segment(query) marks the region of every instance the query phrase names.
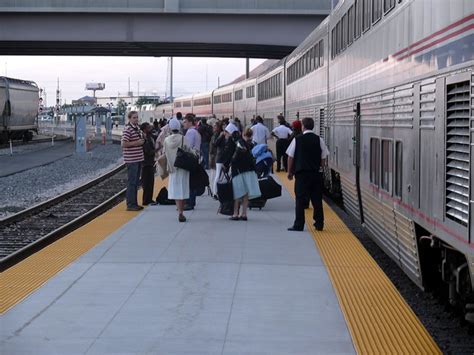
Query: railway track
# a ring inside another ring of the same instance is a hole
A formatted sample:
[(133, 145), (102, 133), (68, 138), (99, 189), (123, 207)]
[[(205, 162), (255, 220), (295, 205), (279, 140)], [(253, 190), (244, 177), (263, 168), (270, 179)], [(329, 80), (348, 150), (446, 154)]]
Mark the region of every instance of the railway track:
[(122, 200), (126, 190), (127, 174), (124, 164), (109, 172), (77, 188), (44, 202), (10, 216), (0, 221), (0, 272), (8, 268), (51, 243), (90, 221)]

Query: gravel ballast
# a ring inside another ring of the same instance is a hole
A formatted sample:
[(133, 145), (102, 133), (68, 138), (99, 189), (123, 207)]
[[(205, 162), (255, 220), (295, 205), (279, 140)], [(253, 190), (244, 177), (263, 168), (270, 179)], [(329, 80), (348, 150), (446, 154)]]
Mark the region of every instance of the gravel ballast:
[(123, 162), (121, 149), (120, 145), (114, 144), (96, 145), (90, 152), (82, 155), (73, 155), (56, 161), (47, 165), (38, 167), (12, 175), (0, 178), (0, 202), (0, 219), (19, 211), (63, 193), (87, 182), (109, 171)]

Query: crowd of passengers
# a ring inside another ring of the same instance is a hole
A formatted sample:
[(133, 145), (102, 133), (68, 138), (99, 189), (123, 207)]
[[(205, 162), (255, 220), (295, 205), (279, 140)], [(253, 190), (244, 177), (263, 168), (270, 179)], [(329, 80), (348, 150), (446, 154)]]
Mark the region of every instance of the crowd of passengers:
[(179, 112), (169, 120), (155, 120), (152, 124), (145, 122), (139, 125), (138, 113), (132, 110), (128, 115), (128, 122), (124, 129), (122, 137), (123, 156), (128, 170), (127, 211), (138, 211), (144, 208), (137, 203), (137, 193), (141, 182), (143, 189), (143, 206), (158, 204), (153, 199), (153, 190), (156, 168), (162, 177), (168, 176), (168, 199), (174, 200), (178, 211), (178, 221), (185, 222), (184, 212), (195, 208), (198, 191), (190, 183), (190, 171), (175, 166), (176, 157), (179, 149), (192, 153), (199, 159), (199, 163), (210, 177), (209, 192), (217, 200), (217, 185), (223, 176), (231, 178), (234, 201), (234, 208), (231, 220), (247, 220), (248, 201), (260, 197), (259, 179), (271, 173), (275, 159), (273, 153), (268, 146), (268, 140), (276, 138), (276, 172), (285, 171), (290, 181), (295, 175), (296, 215), (294, 225), (287, 230), (302, 231), (304, 226), (304, 210), (311, 200), (314, 209), (313, 214), (315, 229), (323, 230), (324, 219), (322, 204), (322, 167), (325, 163), (328, 152), (323, 140), (313, 132), (314, 122), (311, 118), (297, 119), (290, 126), (282, 115), (278, 116), (278, 126), (271, 131), (265, 126), (262, 117), (256, 116), (245, 128), (238, 118), (228, 119), (204, 118), (198, 119), (192, 114), (183, 115)]

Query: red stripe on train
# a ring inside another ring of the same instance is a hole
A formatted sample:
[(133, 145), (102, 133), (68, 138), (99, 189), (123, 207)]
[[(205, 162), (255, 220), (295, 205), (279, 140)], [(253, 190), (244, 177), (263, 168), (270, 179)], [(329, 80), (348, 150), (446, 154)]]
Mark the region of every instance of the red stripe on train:
[(405, 52), (410, 50), (414, 47), (431, 39), (441, 34), (466, 22), (474, 19), (474, 14), (472, 14), (468, 16), (451, 24), (443, 29), (440, 30), (434, 33), (429, 36), (422, 39), (399, 51), (392, 55), (394, 57), (399, 55)]
[(470, 30), (474, 28), (474, 24), (470, 25), (465, 27), (461, 29), (443, 37), (437, 40), (408, 53), (408, 54), (405, 55), (401, 57), (397, 58), (398, 62), (417, 53), (435, 45), (445, 41), (460, 34)]

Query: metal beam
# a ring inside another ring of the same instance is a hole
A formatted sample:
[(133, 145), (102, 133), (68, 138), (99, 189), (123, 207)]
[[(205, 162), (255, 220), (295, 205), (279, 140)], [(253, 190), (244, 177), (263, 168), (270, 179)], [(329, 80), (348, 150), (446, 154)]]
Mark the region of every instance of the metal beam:
[(110, 14), (70, 13), (66, 14), (38, 13), (33, 14), (21, 13), (12, 14), (0, 13), (0, 55), (109, 55), (132, 56), (204, 56), (270, 58), (281, 58), (289, 53), (323, 20), (324, 16), (299, 16), (289, 17), (248, 15), (242, 16), (218, 15), (174, 14)]

